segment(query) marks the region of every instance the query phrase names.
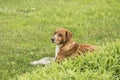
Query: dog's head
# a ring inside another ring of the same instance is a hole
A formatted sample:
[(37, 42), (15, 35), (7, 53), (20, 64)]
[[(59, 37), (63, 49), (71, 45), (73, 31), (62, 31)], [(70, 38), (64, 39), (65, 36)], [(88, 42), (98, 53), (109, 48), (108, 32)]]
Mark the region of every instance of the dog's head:
[(58, 45), (63, 44), (71, 40), (72, 36), (71, 32), (69, 30), (61, 28), (58, 28), (54, 33), (53, 37), (51, 38), (52, 42)]

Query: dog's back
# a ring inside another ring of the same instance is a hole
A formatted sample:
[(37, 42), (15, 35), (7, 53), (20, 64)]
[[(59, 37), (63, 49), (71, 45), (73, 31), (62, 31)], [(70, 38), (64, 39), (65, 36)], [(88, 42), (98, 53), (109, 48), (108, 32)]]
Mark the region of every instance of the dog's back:
[(59, 61), (60, 61), (67, 57), (73, 56), (77, 56), (83, 54), (87, 53), (85, 52), (90, 52), (94, 51), (97, 47), (98, 46), (95, 46), (87, 44), (80, 44), (76, 42), (71, 40), (71, 41), (68, 42), (59, 49), (59, 53), (57, 55), (56, 60)]
[(79, 46), (78, 50), (83, 53), (95, 51), (93, 50), (97, 49), (97, 46), (95, 46), (87, 44), (79, 44)]

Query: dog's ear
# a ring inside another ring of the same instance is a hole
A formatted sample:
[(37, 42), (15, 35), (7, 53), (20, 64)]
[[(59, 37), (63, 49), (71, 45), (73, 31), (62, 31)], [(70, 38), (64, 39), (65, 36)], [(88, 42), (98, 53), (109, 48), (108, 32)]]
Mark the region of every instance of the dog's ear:
[(71, 40), (72, 36), (72, 33), (71, 32), (67, 30), (66, 33), (66, 41), (67, 41)]

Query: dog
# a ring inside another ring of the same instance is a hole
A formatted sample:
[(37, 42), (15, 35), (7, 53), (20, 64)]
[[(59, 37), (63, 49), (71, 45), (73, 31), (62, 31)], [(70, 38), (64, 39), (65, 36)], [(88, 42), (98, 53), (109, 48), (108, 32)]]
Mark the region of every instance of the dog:
[(86, 52), (91, 52), (97, 49), (97, 46), (95, 46), (88, 44), (80, 44), (76, 42), (72, 39), (72, 34), (69, 30), (62, 28), (58, 28), (54, 33), (52, 38), (51, 39), (52, 43), (55, 43), (56, 44), (55, 57), (53, 58), (46, 57), (39, 60), (38, 61), (30, 62), (31, 65), (39, 65), (37, 64), (42, 65), (47, 65), (51, 63), (52, 62), (60, 62), (69, 57), (73, 56), (77, 57), (76, 56), (83, 54), (84, 56)]
[(52, 38), (51, 39), (52, 43), (55, 43), (56, 45), (55, 57), (55, 61), (60, 62), (66, 58), (72, 56), (77, 56), (83, 54), (84, 56), (86, 52), (91, 52), (95, 50), (96, 48), (97, 50), (97, 46), (95, 46), (88, 44), (80, 44), (76, 42), (72, 39), (72, 34), (69, 30), (62, 28), (58, 28), (54, 33)]

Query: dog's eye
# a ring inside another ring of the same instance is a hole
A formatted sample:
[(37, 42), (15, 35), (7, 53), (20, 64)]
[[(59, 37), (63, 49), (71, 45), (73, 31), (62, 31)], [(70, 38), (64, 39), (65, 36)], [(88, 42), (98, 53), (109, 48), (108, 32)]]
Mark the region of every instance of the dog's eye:
[(63, 36), (61, 35), (63, 34), (58, 34), (59, 37)]

